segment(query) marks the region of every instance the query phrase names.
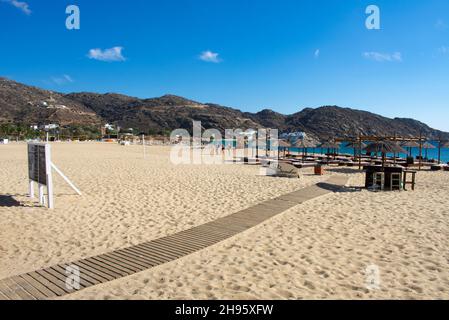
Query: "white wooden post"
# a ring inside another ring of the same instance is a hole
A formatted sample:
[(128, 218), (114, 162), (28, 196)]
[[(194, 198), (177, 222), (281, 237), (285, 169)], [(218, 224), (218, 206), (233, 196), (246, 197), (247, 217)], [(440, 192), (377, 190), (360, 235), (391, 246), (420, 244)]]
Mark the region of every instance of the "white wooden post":
[(79, 189), (63, 174), (61, 170), (60, 170), (52, 163), (50, 163), (50, 167), (54, 169), (64, 180), (78, 195), (82, 195)]
[(29, 180), (29, 197), (31, 198), (35, 198), (34, 186), (34, 182), (31, 180)]
[(45, 205), (44, 187), (44, 185), (40, 184), (39, 184), (39, 188), (38, 186), (39, 192), (39, 204), (41, 205)]
[(145, 139), (145, 135), (142, 135), (143, 150), (144, 158), (145, 160), (146, 158), (146, 152)]
[(51, 146), (47, 143), (45, 147), (46, 151), (46, 158), (47, 186), (47, 200), (48, 208), (50, 209), (54, 209), (54, 203), (53, 186), (52, 173), (51, 152)]

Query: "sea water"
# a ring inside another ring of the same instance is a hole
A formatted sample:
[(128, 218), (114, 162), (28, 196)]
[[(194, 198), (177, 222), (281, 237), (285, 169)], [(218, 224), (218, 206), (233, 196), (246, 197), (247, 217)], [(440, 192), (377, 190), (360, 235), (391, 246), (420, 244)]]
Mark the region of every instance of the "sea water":
[[(438, 160), (438, 146), (438, 142), (430, 142), (437, 147), (436, 149), (431, 149), (427, 150), (427, 159), (433, 159)], [(441, 163), (449, 163), (449, 148), (441, 148)], [(346, 143), (343, 143), (341, 148), (337, 151), (342, 154), (354, 154), (354, 149), (345, 147)], [(412, 156), (416, 158), (419, 154), (419, 148), (412, 148)], [(316, 153), (321, 153), (321, 148), (317, 148), (313, 149), (309, 148), (307, 151), (308, 153), (312, 153), (314, 149)], [(301, 153), (303, 149), (293, 148), (292, 147), (291, 151), (296, 153), (297, 152)], [(426, 158), (426, 151), (424, 148), (422, 151), (422, 156)], [(399, 154), (399, 156), (404, 158), (408, 156), (408, 154)], [(393, 156), (393, 154), (389, 154), (386, 156)], [(327, 149), (323, 150), (323, 152), (326, 153)], [(408, 150), (408, 147), (403, 149)], [(369, 144), (369, 142), (366, 143)]]
[[(433, 141), (432, 143), (437, 149), (431, 149), (427, 150), (427, 159), (433, 159), (438, 160), (438, 142)], [(449, 163), (449, 148), (441, 148), (441, 163)], [(340, 148), (338, 150), (340, 154), (354, 154), (354, 149), (346, 147), (347, 143), (342, 143)], [(309, 147), (307, 150), (308, 153), (316, 152), (314, 153), (322, 153), (320, 152), (326, 153), (327, 149), (322, 150), (319, 147), (314, 149)], [(231, 142), (223, 140), (222, 143), (224, 145), (231, 145), (235, 148), (237, 144), (235, 141)], [(289, 148), (290, 151), (294, 153), (302, 153), (304, 149), (298, 148)], [(419, 148), (412, 148), (412, 156), (416, 158), (419, 154)], [(426, 151), (424, 148), (422, 151), (422, 156), (426, 158)], [(405, 158), (409, 155), (407, 154), (400, 154), (396, 156), (399, 156)], [(386, 156), (393, 156), (393, 154), (389, 154)], [(369, 144), (369, 141), (364, 143)], [(408, 147), (403, 149), (408, 150)], [(282, 150), (284, 148), (279, 148)]]

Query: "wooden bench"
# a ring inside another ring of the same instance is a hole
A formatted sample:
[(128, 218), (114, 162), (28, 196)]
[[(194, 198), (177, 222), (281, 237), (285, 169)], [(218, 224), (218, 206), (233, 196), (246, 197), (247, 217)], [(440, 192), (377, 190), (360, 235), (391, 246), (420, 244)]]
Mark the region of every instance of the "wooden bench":
[[(409, 170), (405, 170), (403, 173), (403, 184), (404, 190), (408, 190), (406, 188), (407, 184), (410, 184), (412, 187), (413, 192), (415, 190), (416, 178), (417, 171)], [(407, 175), (410, 174), (412, 175), (412, 180), (410, 181), (407, 180)]]

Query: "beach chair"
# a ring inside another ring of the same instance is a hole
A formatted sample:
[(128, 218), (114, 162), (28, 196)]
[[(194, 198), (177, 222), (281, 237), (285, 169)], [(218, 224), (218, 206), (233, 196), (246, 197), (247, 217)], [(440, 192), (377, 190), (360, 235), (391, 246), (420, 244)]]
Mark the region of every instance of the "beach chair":
[(276, 175), (276, 176), (280, 177), (295, 178), (300, 178), (300, 176), (299, 172), (297, 168), (291, 164), (282, 162), (281, 161), (278, 165), (278, 169)]

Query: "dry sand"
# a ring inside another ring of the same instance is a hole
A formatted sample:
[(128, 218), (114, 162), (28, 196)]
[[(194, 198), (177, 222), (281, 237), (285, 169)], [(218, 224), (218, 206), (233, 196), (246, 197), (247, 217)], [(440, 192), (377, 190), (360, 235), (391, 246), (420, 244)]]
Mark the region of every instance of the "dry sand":
[[(357, 298), (380, 299), (432, 299), (449, 298), (449, 227), (448, 172), (419, 172), (417, 191), (373, 193), (366, 191), (330, 194), (295, 207), (257, 227), (219, 244), (184, 258), (132, 276), (87, 289), (65, 297), (69, 299), (337, 299)], [(163, 147), (150, 148), (150, 160), (143, 161), (140, 148), (97, 144), (55, 144), (54, 160), (80, 188), (86, 195), (78, 197), (60, 181), (56, 181), (57, 209), (53, 211), (33, 207), (26, 197), (26, 157), (24, 145), (0, 146), (0, 196), (8, 195), (29, 207), (0, 207), (0, 279), (62, 262), (68, 262), (161, 237), (210, 221), (321, 180), (306, 170), (301, 180), (281, 179), (257, 176), (258, 168), (249, 166), (173, 166), (168, 161), (168, 149)], [(379, 290), (368, 290), (365, 269), (373, 264), (379, 268)], [(362, 174), (349, 172), (351, 185), (362, 185)]]
[(27, 161), (25, 144), (0, 146), (0, 194), (2, 198), (0, 208), (0, 279), (64, 261), (68, 262), (155, 239), (172, 234), (215, 220), (264, 201), (320, 181), (321, 177), (308, 176), (301, 179), (278, 179), (258, 176), (259, 167), (239, 165), (220, 165), (208, 166), (186, 165), (174, 166), (169, 160), (169, 147), (147, 147), (147, 159), (144, 161), (142, 146), (121, 147), (116, 144), (82, 143), (78, 144), (53, 144), (53, 161), (77, 186), (83, 193), (82, 197), (76, 195), (61, 178), (55, 175), (55, 197), (56, 209), (52, 211), (36, 207), (36, 202), (27, 198)]

